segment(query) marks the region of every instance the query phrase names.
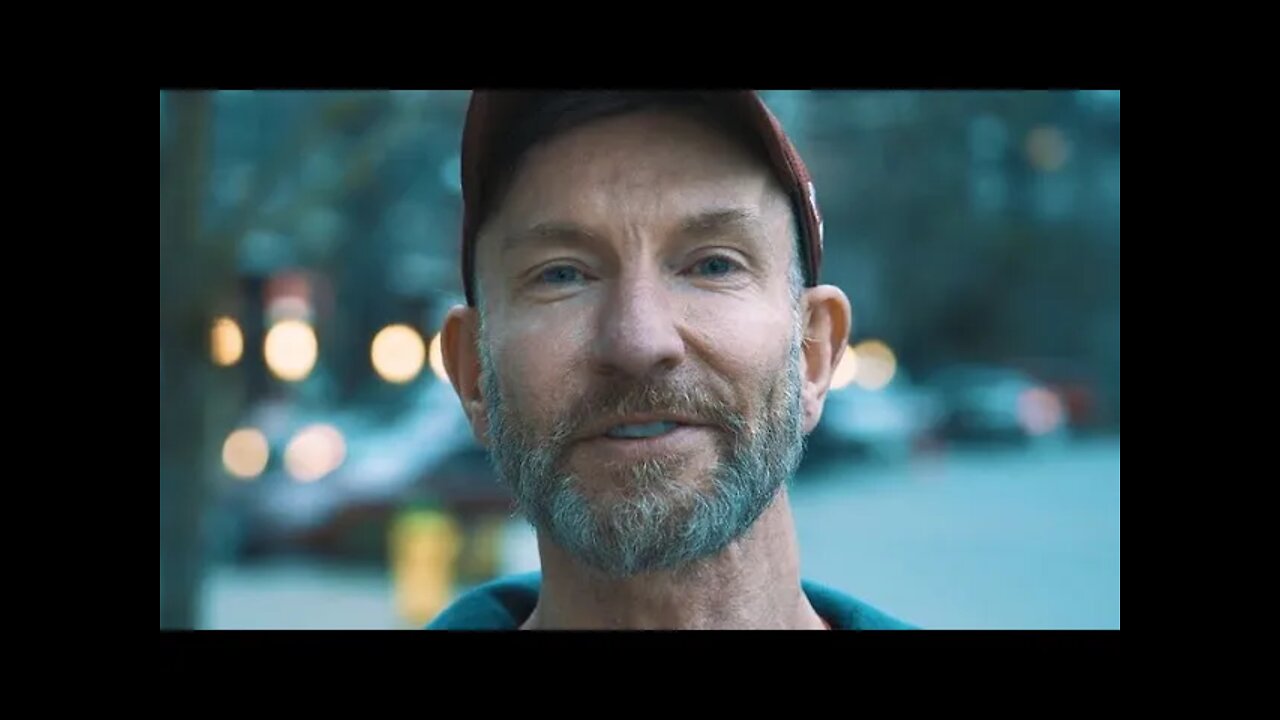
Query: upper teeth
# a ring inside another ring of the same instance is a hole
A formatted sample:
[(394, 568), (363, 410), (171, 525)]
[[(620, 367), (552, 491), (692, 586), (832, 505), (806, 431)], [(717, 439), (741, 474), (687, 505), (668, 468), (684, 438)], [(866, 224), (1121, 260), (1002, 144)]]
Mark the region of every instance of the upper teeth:
[(665, 433), (677, 427), (677, 423), (660, 421), (643, 424), (634, 424), (620, 425), (613, 428), (606, 434), (611, 437), (624, 438), (643, 438), (654, 437)]

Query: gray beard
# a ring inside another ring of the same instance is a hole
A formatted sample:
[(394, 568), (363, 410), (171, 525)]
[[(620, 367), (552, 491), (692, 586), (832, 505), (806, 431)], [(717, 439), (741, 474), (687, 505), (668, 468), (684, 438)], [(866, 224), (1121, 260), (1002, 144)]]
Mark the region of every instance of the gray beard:
[[(504, 397), (495, 364), (481, 336), (482, 387), (487, 404), (490, 455), (499, 478), (511, 488), (519, 510), (541, 534), (581, 562), (605, 575), (621, 578), (650, 572), (682, 569), (720, 553), (752, 527), (796, 469), (803, 454), (805, 440), (802, 426), (800, 334), (797, 330), (788, 366), (779, 383), (767, 389), (762, 415), (752, 427), (744, 417), (699, 388), (680, 390), (646, 386), (571, 408), (550, 431), (541, 433)], [(679, 478), (684, 464), (680, 458), (656, 458), (622, 468), (627, 488), (594, 502), (583, 488), (591, 482), (565, 470), (568, 439), (582, 425), (606, 410), (616, 412), (652, 410), (682, 410), (713, 421), (724, 436), (718, 446), (719, 461), (705, 484)]]

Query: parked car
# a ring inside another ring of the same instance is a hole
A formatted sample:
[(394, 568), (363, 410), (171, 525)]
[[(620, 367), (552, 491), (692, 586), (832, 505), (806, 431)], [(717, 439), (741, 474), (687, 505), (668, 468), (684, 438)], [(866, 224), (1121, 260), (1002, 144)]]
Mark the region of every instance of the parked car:
[(1013, 365), (1057, 395), (1061, 400), (1064, 412), (1064, 424), (1074, 431), (1086, 432), (1097, 429), (1103, 421), (1101, 403), (1101, 384), (1096, 371), (1084, 363), (1056, 358), (1035, 358), (1018, 361)]
[(1051, 443), (1063, 439), (1067, 431), (1065, 410), (1062, 399), (1048, 387), (1020, 371), (997, 366), (965, 365), (949, 367), (935, 374), (928, 384), (937, 392), (940, 403), (939, 413), (936, 421), (938, 434), (947, 441), (992, 441), (1022, 444)]
[[(358, 545), (362, 552), (379, 546), (395, 512), (410, 502), (422, 501), (464, 514), (479, 506), (498, 507), (506, 500), (505, 489), (492, 482), (446, 482), (460, 458), (483, 457), (452, 389), (445, 383), (427, 382), (411, 407), (390, 423), (375, 422), (357, 410), (310, 415), (284, 405), (259, 408), (243, 423), (265, 434), (271, 453), (263, 474), (251, 480), (232, 480), (223, 498), (222, 526), (230, 554), (241, 558), (298, 551), (333, 551)], [(293, 462), (289, 461), (290, 445), (306, 432), (314, 436), (307, 453), (295, 448)]]
[(821, 419), (808, 439), (809, 453), (817, 460), (858, 457), (891, 462), (906, 460), (927, 438), (933, 412), (933, 403), (926, 391), (913, 385), (904, 377), (899, 377), (887, 386), (877, 390), (869, 390), (855, 384), (829, 391)]

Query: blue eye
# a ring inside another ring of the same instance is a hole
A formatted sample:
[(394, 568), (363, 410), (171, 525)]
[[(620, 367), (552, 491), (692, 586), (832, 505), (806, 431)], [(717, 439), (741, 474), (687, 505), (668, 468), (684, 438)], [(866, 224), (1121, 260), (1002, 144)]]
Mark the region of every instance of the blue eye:
[(716, 277), (725, 275), (733, 271), (737, 268), (737, 264), (730, 259), (723, 256), (713, 256), (704, 259), (695, 264), (695, 273), (705, 276)]
[(561, 265), (548, 268), (540, 273), (538, 278), (540, 282), (556, 285), (576, 282), (582, 280), (582, 273), (576, 268), (566, 265)]

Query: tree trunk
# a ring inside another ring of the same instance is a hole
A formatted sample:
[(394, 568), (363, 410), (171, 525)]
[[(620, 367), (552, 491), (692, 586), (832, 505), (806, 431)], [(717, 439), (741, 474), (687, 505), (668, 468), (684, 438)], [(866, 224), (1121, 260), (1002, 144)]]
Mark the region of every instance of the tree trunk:
[(205, 555), (204, 520), (212, 457), (210, 435), (221, 429), (213, 416), (226, 402), (227, 395), (218, 396), (219, 375), (210, 363), (210, 330), (218, 294), (234, 275), (233, 248), (219, 247), (207, 240), (201, 224), (211, 162), (213, 100), (208, 92), (169, 92), (167, 145), (161, 149), (160, 194), (160, 620), (161, 629), (193, 629), (199, 625), (201, 586)]

